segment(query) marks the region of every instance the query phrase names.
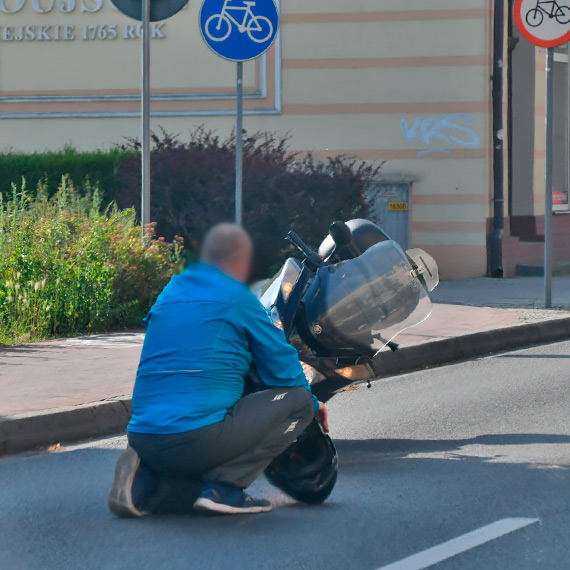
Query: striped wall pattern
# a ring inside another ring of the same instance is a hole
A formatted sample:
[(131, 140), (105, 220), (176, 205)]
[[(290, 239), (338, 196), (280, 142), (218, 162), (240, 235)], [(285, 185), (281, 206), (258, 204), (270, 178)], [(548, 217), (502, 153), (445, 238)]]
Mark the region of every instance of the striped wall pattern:
[[(316, 1), (301, 12), (299, 2), (284, 2), (283, 25), (283, 114), (297, 124), (297, 117), (303, 117), (303, 135), (295, 141), (297, 151), (311, 150), (318, 158), (341, 152), (368, 160), (386, 161), (381, 172), (386, 180), (404, 178), (413, 179), (410, 209), (412, 246), (425, 248), (436, 256), (445, 279), (478, 276), (486, 273), (486, 230), (490, 207), (491, 148), (489, 131), (491, 110), (489, 77), (491, 72), (491, 4), (485, 1), (453, 2), (436, 1), (405, 3), (361, 1), (345, 4)], [(457, 114), (463, 115), (457, 122), (476, 133), (479, 145), (455, 143), (454, 138), (474, 142), (465, 131), (442, 128), (442, 120)], [(407, 140), (400, 125), (404, 120), (411, 131)], [(446, 152), (424, 152), (443, 147)], [(420, 124), (415, 133), (412, 128), (415, 123)]]
[[(256, 95), (247, 101), (246, 130), (273, 130), (291, 134), (291, 150), (323, 157), (341, 153), (372, 161), (385, 161), (380, 176), (387, 180), (413, 180), (410, 207), (411, 246), (425, 248), (437, 258), (444, 278), (478, 277), (486, 272), (486, 225), (490, 212), (491, 146), (490, 139), (490, 97), (492, 0), (330, 0), (281, 0), (282, 22), (280, 44), (267, 57), (265, 69), (256, 68), (246, 88)], [(138, 118), (126, 116), (122, 118), (101, 117), (96, 120), (81, 117), (39, 121), (31, 117), (4, 121), (0, 143), (28, 150), (73, 144), (81, 148), (108, 146), (126, 136), (138, 135)], [(204, 55), (202, 72), (195, 68), (191, 85), (153, 85), (156, 98), (151, 109), (164, 115), (153, 118), (153, 127), (162, 126), (168, 131), (182, 132), (202, 123), (225, 134), (232, 129), (231, 104), (231, 80), (217, 90), (220, 96), (206, 99), (160, 100), (160, 92), (209, 93), (208, 58)], [(58, 109), (136, 113), (137, 101), (76, 102), (11, 102), (3, 97), (18, 95), (0, 91), (0, 113)], [(188, 12), (180, 17), (197, 18), (199, 2), (192, 0)], [(262, 78), (266, 78), (266, 90), (259, 95)]]

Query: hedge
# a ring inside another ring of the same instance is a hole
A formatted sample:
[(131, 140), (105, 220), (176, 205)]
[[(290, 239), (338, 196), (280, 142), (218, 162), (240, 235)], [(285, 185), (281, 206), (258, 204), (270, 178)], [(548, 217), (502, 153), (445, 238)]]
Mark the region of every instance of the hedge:
[(86, 179), (104, 189), (112, 195), (121, 191), (117, 176), (121, 163), (128, 157), (127, 153), (116, 148), (110, 151), (81, 152), (68, 147), (61, 151), (27, 154), (12, 153), (0, 154), (0, 193), (5, 199), (10, 197), (12, 184), (20, 185), (23, 178), (34, 185), (37, 181), (42, 181), (42, 186), (46, 193), (51, 196), (56, 193), (63, 176), (67, 177), (79, 186), (84, 183)]
[[(343, 156), (335, 156), (322, 161), (314, 160), (310, 153), (302, 156), (291, 154), (288, 149), (288, 137), (268, 132), (244, 134), (243, 224), (252, 235), (256, 248), (254, 278), (266, 277), (290, 252), (283, 239), (288, 230), (293, 229), (310, 245), (317, 247), (327, 233), (329, 224), (334, 220), (368, 216), (368, 209), (364, 199), (367, 186), (375, 177), (380, 167)], [(191, 133), (186, 143), (180, 137), (161, 131), (153, 134), (153, 149), (151, 159), (151, 219), (155, 222), (158, 234), (171, 241), (177, 235), (183, 238), (189, 255), (195, 255), (204, 234), (212, 224), (234, 219), (235, 157), (235, 136), (222, 138), (200, 126)], [(134, 139), (126, 139), (109, 152), (81, 153), (69, 148), (61, 152), (26, 155), (9, 154), (0, 157), (0, 189), (7, 196), (12, 181), (18, 183), (23, 176), (30, 181), (42, 180), (42, 187), (49, 197), (55, 192), (63, 174), (79, 188), (88, 189), (95, 184), (100, 188), (103, 205), (115, 203), (121, 208), (140, 209), (140, 142)]]
[[(310, 246), (317, 247), (327, 234), (331, 221), (369, 216), (364, 193), (370, 182), (374, 180), (380, 167), (344, 156), (336, 156), (320, 161), (314, 160), (311, 154), (295, 155), (288, 151), (288, 137), (269, 132), (244, 133), (243, 225), (251, 233), (256, 248), (254, 278), (265, 278), (292, 250), (283, 242), (288, 229), (294, 229)], [(191, 133), (188, 143), (164, 131), (153, 135), (153, 152), (151, 158), (151, 219), (157, 221), (157, 232), (170, 240), (174, 235), (182, 236), (189, 251), (196, 251), (204, 234), (214, 223), (234, 220), (235, 194), (235, 137), (231, 136), (223, 139), (202, 127)], [(129, 140), (120, 148), (128, 154), (117, 173), (121, 190), (114, 194), (107, 191), (107, 197), (115, 200), (122, 207), (138, 206), (140, 199), (140, 146), (138, 140)]]

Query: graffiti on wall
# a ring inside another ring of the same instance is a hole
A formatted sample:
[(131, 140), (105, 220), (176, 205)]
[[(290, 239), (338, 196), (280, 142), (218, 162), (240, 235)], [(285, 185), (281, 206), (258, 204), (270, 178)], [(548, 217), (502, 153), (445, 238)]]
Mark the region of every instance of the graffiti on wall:
[(473, 124), (473, 119), (468, 114), (456, 113), (443, 118), (430, 118), (422, 119), (417, 116), (410, 127), (406, 118), (400, 119), (400, 126), (406, 143), (409, 147), (415, 139), (431, 147), (418, 152), (418, 157), (431, 153), (438, 152), (451, 154), (451, 150), (441, 147), (441, 140), (449, 146), (457, 145), (463, 148), (474, 149), (480, 147), (480, 137), (470, 128)]

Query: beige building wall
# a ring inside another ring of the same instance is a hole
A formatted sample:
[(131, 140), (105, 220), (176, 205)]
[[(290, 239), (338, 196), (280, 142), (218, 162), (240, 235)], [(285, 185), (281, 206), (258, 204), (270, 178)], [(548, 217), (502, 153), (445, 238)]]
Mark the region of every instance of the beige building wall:
[[(444, 278), (476, 277), (486, 274), (486, 227), (490, 213), (491, 145), (490, 140), (491, 0), (351, 0), (281, 0), (282, 23), (280, 40), (263, 59), (245, 65), (246, 113), (244, 125), (247, 130), (271, 130), (290, 134), (292, 151), (313, 152), (317, 158), (342, 153), (373, 161), (386, 161), (380, 173), (383, 180), (412, 180), (410, 245), (425, 248), (437, 258)], [(67, 144), (83, 149), (105, 148), (139, 132), (138, 108), (139, 44), (133, 22), (116, 11), (106, 0), (1, 0), (0, 5), (12, 12), (23, 1), (22, 10), (12, 14), (0, 11), (0, 148), (29, 151), (60, 148)], [(225, 134), (233, 128), (234, 65), (213, 55), (203, 42), (198, 29), (199, 2), (192, 0), (187, 8), (157, 28), (152, 46), (153, 127), (181, 134), (201, 124)], [(21, 26), (34, 26), (37, 37), (39, 25), (50, 26), (51, 39), (15, 41)], [(74, 8), (65, 14), (57, 7), (63, 4)], [(49, 9), (46, 13), (38, 14), (34, 6)], [(118, 37), (110, 40), (112, 25)]]

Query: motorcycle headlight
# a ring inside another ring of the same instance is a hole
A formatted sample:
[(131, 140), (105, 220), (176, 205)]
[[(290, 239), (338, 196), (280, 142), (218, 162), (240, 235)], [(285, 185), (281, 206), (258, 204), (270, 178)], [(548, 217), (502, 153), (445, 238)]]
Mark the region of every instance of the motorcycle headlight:
[(284, 300), (287, 301), (290, 294), (293, 289), (294, 285), (298, 278), (301, 271), (298, 265), (292, 261), (288, 260), (285, 264), (282, 271), (281, 276), (281, 290)]
[(292, 258), (287, 260), (281, 270), (270, 282), (265, 284), (263, 288), (258, 288), (259, 292), (263, 290), (260, 300), (265, 307), (269, 307), (275, 303), (280, 290), (285, 301), (288, 299), (301, 272), (302, 267), (298, 261)]

